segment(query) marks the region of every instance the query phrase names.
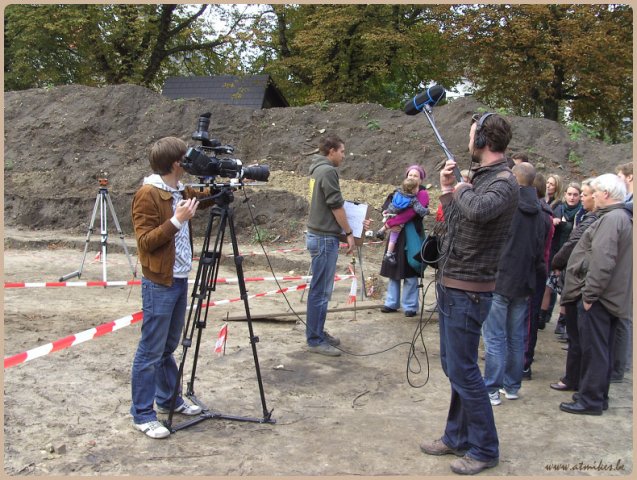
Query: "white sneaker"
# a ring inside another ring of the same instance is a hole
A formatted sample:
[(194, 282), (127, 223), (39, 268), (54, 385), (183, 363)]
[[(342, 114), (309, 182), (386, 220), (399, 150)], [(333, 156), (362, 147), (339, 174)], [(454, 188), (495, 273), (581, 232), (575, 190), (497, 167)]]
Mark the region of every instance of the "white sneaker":
[(499, 393), (504, 394), (507, 399), (510, 400), (515, 400), (519, 398), (519, 396), (517, 393), (513, 393), (507, 392), (504, 388), (500, 388), (502, 389), (499, 389)]
[(133, 424), (135, 428), (141, 431), (151, 438), (158, 439), (167, 437), (170, 435), (170, 431), (162, 424), (159, 421), (155, 420), (149, 422), (140, 424), (134, 423)]
[(496, 392), (489, 393), (489, 397), (491, 405), (494, 406), (500, 405), (501, 403), (500, 395), (498, 391), (494, 391)]
[[(202, 412), (202, 408), (197, 405), (192, 405), (188, 404), (184, 401), (179, 407), (175, 408), (174, 413), (180, 413), (184, 415), (192, 416), (200, 414)], [(156, 410), (158, 413), (167, 414), (171, 412), (169, 408), (160, 407), (158, 404)]]

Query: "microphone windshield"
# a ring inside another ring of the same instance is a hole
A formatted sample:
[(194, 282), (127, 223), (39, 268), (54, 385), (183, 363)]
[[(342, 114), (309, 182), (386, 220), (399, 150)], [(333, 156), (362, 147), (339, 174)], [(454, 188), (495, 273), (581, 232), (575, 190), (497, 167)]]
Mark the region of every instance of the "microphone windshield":
[(426, 105), (434, 106), (446, 97), (446, 91), (441, 85), (434, 85), (407, 102), (404, 107), (404, 112), (408, 115), (414, 115), (422, 111)]

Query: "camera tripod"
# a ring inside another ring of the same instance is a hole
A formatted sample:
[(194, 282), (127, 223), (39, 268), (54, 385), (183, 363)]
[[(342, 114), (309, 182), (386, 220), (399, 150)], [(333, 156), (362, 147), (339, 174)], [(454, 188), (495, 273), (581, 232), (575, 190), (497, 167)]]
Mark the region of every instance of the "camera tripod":
[[(176, 382), (171, 401), (169, 416), (165, 424), (173, 432), (209, 419), (223, 419), (261, 423), (276, 423), (271, 417), (272, 411), (267, 410), (265, 397), (256, 348), (259, 338), (254, 335), (242, 265), (243, 259), (239, 252), (234, 223), (234, 212), (229, 204), (234, 200), (233, 187), (223, 183), (220, 191), (211, 197), (217, 203), (212, 207), (205, 235), (203, 247), (193, 289), (191, 307), (184, 330), (182, 342), (183, 352)], [(263, 412), (263, 418), (244, 417), (217, 413), (205, 405), (195, 396), (194, 384), (202, 334), (207, 322), (208, 308), (203, 302), (209, 303), (211, 292), (216, 290), (222, 244), (224, 239), (226, 227), (229, 227), (235, 265), (241, 297), (244, 303), (250, 339)], [(192, 347), (195, 328), (197, 332), (191, 375), (187, 385), (186, 396), (195, 404), (204, 409), (198, 416), (173, 426), (172, 421), (177, 399), (180, 392), (179, 386), (183, 377), (188, 348)], [(219, 218), (216, 235), (212, 249), (209, 247), (213, 221), (215, 217)]]
[(107, 250), (108, 230), (106, 208), (108, 207), (113, 218), (115, 226), (128, 261), (133, 277), (137, 276), (131, 260), (118, 219), (116, 214), (107, 188), (109, 181), (105, 178), (99, 178), (98, 180), (100, 187), (98, 192), (90, 221), (85, 243), (84, 253), (79, 270), (70, 273), (59, 278), (59, 281), (62, 282), (74, 277), (81, 278), (90, 240), (91, 235), (94, 229), (94, 225), (98, 209), (99, 207), (100, 215), (101, 250), (102, 274), (103, 283), (107, 281)]

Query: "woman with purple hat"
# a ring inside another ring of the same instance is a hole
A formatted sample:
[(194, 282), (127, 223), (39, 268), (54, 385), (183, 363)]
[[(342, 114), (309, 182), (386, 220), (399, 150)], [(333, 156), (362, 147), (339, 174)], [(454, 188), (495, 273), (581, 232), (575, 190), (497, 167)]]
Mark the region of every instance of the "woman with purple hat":
[[(384, 227), (388, 230), (399, 233), (396, 240), (394, 262), (383, 261), (380, 272), (381, 276), (388, 278), (387, 294), (381, 312), (386, 313), (396, 312), (401, 307), (406, 317), (414, 317), (419, 309), (418, 288), (418, 280), (420, 273), (410, 266), (405, 249), (406, 243), (406, 233), (405, 228), (409, 223), (413, 224), (417, 233), (422, 236), (423, 229), (422, 220), (424, 216), (428, 214), (429, 195), (422, 183), (426, 177), (425, 169), (418, 165), (411, 165), (405, 171), (405, 178), (412, 178), (418, 181), (418, 190), (416, 194), (417, 201), (413, 202), (412, 208), (406, 208), (396, 215), (386, 220)], [(392, 201), (395, 192), (388, 196), (381, 210), (387, 210)], [(401, 280), (403, 284), (401, 299)]]

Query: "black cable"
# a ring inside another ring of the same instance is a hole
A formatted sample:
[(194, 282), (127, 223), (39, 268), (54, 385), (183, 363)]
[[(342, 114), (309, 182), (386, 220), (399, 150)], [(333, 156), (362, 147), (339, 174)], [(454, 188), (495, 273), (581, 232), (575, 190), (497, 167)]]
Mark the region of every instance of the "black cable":
[[(357, 353), (346, 350), (337, 346), (333, 347), (345, 354), (356, 357), (364, 357), (371, 356), (387, 352), (398, 347), (409, 344), (411, 353), (414, 349), (414, 339), (410, 342), (401, 342), (383, 350), (367, 353)], [(256, 235), (257, 240), (262, 249), (271, 272), (279, 289), (282, 290), (265, 249), (262, 243), (259, 235)], [(300, 322), (307, 327), (306, 323), (296, 312), (289, 301), (284, 291), (282, 293), (289, 308)], [(248, 198), (244, 188), (243, 190), (245, 198), (244, 202), (248, 205), (248, 210), (254, 227), (256, 232), (256, 223), (248, 200)], [(421, 313), (421, 320), (422, 318), (422, 311)]]

